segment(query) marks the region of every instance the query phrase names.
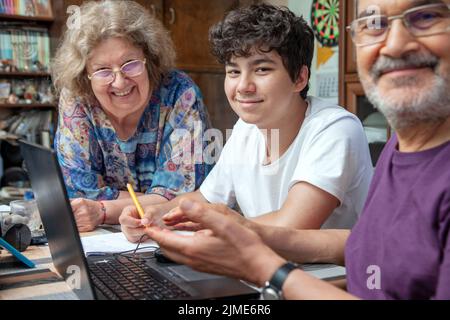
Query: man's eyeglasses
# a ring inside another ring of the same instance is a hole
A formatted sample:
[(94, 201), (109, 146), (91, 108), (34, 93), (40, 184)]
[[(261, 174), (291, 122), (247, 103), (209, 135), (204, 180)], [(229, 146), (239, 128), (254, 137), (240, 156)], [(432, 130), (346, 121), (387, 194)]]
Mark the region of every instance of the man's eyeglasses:
[(126, 63), (121, 66), (119, 70), (107, 69), (102, 69), (95, 72), (88, 76), (89, 79), (97, 84), (102, 85), (110, 85), (115, 79), (117, 71), (118, 72), (127, 77), (132, 78), (141, 75), (145, 69), (146, 59), (142, 60), (133, 60)]
[(351, 31), (351, 37), (356, 46), (363, 46), (370, 45), (382, 42), (386, 40), (391, 21), (395, 19), (402, 19), (404, 25), (414, 37), (418, 37), (429, 36), (449, 32), (450, 30), (450, 5), (443, 4), (432, 4), (420, 6), (406, 10), (403, 14), (394, 16), (378, 15), (374, 15), (361, 18), (354, 20), (346, 29)]

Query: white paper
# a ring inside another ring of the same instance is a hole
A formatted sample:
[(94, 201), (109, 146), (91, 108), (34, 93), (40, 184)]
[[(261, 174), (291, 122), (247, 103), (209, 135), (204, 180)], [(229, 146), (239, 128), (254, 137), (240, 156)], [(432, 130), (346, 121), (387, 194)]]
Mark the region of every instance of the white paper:
[[(86, 237), (82, 237), (81, 240), (83, 247), (85, 253), (96, 252), (121, 252), (136, 249), (138, 243), (132, 243), (127, 240), (122, 232), (118, 233), (111, 233)], [(157, 243), (149, 239), (146, 241), (141, 243), (139, 247), (140, 248), (148, 246), (154, 246), (158, 247)], [(142, 251), (141, 249), (138, 251)], [(152, 248), (149, 249), (152, 250)]]
[(8, 205), (0, 205), (0, 212), (8, 212), (9, 214), (10, 210), (10, 206)]
[[(128, 241), (123, 233), (119, 232), (120, 233), (110, 233), (85, 237), (81, 238), (82, 245), (85, 253), (98, 252), (104, 252), (108, 253), (115, 252), (121, 252), (136, 249), (138, 243), (133, 243)], [(152, 248), (147, 249), (152, 250), (159, 245), (154, 241), (149, 239), (139, 245), (139, 252), (146, 251), (140, 248), (151, 246), (155, 246)], [(185, 231), (175, 231), (175, 233), (182, 235), (193, 235), (193, 232)]]

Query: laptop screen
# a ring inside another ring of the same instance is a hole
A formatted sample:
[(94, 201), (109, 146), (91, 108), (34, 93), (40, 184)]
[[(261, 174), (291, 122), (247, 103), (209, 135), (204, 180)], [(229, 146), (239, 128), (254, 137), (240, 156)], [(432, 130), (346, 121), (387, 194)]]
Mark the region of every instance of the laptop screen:
[(19, 141), (23, 158), (24, 158), (29, 177), (47, 237), (51, 254), (56, 269), (65, 280), (77, 296), (81, 299), (94, 299), (95, 295), (90, 284), (86, 260), (68, 197), (66, 191), (60, 168), (57, 159), (56, 154), (53, 150), (31, 143), (22, 140)]

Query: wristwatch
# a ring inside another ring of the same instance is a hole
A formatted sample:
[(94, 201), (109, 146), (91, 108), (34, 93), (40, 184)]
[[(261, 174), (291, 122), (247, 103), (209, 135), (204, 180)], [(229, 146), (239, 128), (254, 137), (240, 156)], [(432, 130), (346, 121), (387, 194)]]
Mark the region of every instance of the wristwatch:
[(279, 300), (284, 299), (282, 293), (282, 287), (284, 283), (290, 272), (299, 267), (296, 264), (291, 262), (287, 262), (276, 270), (272, 277), (269, 281), (266, 281), (264, 287), (262, 291), (262, 296), (263, 300)]

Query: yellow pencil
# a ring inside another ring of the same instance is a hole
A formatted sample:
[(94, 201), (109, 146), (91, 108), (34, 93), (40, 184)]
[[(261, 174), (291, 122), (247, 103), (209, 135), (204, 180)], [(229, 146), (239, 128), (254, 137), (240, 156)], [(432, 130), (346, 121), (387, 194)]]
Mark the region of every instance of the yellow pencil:
[(144, 212), (142, 207), (139, 202), (132, 186), (128, 182), (127, 187), (127, 188), (136, 207), (141, 218), (142, 220), (144, 217)]

